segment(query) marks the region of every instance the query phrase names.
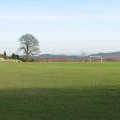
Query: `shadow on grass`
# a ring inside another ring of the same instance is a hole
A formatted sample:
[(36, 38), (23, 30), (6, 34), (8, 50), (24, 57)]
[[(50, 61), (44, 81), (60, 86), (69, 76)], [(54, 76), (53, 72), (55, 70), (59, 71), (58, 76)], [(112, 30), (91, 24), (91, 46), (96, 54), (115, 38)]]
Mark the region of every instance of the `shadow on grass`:
[(12, 89), (0, 90), (0, 120), (116, 120), (120, 119), (120, 113), (119, 115), (120, 109), (120, 89), (113, 90), (107, 89), (78, 89), (40, 89), (31, 88), (27, 89)]

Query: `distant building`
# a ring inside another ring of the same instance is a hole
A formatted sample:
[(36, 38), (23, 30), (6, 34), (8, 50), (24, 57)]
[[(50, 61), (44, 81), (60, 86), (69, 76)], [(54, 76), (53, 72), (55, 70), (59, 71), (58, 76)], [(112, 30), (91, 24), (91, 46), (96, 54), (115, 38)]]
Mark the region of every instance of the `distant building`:
[(22, 62), (22, 61), (17, 59), (13, 59), (7, 58), (5, 59), (3, 54), (0, 54), (0, 61), (3, 62)]
[(5, 61), (4, 56), (3, 54), (0, 54), (0, 61)]

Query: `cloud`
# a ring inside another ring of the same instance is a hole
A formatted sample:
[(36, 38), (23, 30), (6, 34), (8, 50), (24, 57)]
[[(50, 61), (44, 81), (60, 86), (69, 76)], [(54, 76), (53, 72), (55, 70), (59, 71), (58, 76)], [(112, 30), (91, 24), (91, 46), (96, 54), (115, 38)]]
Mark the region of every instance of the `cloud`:
[(0, 15), (0, 20), (7, 21), (9, 20), (14, 21), (18, 21), (27, 22), (25, 21), (33, 22), (48, 21), (120, 21), (120, 16), (118, 15), (86, 15), (82, 14), (84, 15), (65, 15), (67, 16), (63, 15), (64, 16), (60, 15), (62, 16), (58, 15)]
[(3, 20), (9, 20), (22, 21), (42, 21), (47, 20), (48, 21), (52, 21), (56, 20), (60, 18), (60, 16), (51, 16), (47, 15), (49, 16), (35, 15), (0, 15), (0, 19)]

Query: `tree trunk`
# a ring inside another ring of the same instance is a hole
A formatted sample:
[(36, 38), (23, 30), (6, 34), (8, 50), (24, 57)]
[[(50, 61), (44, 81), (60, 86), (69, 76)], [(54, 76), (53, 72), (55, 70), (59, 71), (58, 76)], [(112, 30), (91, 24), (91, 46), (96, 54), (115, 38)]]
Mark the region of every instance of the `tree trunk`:
[(29, 60), (29, 55), (27, 53), (26, 58), (27, 63)]

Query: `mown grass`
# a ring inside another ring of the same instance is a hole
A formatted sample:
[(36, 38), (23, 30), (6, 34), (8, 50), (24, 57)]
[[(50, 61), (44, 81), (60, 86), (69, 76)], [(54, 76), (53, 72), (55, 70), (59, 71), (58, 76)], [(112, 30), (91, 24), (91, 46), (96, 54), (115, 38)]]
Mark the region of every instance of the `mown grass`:
[(120, 107), (120, 63), (20, 63), (16, 64), (4, 63), (0, 63), (0, 120), (116, 120), (120, 119), (120, 113), (119, 115)]

